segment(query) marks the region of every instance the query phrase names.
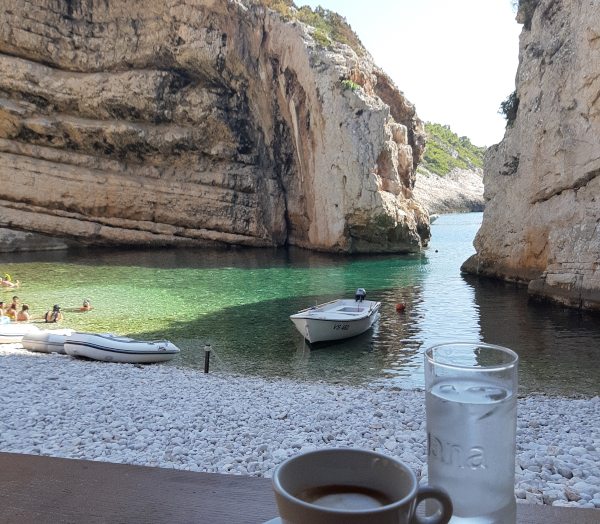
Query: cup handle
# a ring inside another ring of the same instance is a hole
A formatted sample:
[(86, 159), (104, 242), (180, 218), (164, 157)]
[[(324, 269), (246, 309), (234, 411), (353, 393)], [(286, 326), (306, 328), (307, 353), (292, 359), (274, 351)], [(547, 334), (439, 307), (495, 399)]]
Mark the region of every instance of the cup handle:
[(447, 524), (452, 516), (453, 506), (450, 498), (446, 491), (440, 488), (435, 488), (427, 486), (420, 486), (417, 493), (416, 502), (417, 507), (422, 502), (428, 499), (434, 499), (438, 501), (441, 506), (441, 515), (439, 512), (434, 515), (427, 517), (419, 516), (415, 514), (410, 524)]

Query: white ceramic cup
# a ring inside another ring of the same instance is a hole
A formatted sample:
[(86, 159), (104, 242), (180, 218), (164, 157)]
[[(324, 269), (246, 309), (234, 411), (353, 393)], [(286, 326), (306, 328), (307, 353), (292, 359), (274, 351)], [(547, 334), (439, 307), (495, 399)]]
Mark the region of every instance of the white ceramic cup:
[[(452, 504), (447, 494), (441, 489), (418, 486), (415, 475), (409, 467), (397, 459), (367, 450), (343, 448), (335, 448), (312, 451), (292, 457), (276, 468), (272, 481), (281, 521), (286, 524), (447, 524), (452, 514)], [(433, 499), (439, 503), (439, 511), (430, 517), (422, 517), (415, 514), (417, 505), (423, 501)]]

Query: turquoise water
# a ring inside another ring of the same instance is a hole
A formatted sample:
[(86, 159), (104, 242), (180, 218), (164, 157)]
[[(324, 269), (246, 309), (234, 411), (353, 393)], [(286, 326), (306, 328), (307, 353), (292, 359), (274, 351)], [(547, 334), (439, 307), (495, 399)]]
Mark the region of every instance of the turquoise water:
[[(252, 375), (284, 377), (354, 384), (393, 381), (401, 387), (423, 387), (422, 353), (425, 347), (438, 342), (454, 340), (477, 340), (506, 345), (516, 350), (521, 356), (520, 382), (522, 391), (592, 395), (600, 393), (600, 371), (589, 363), (600, 356), (600, 326), (599, 317), (528, 301), (526, 290), (513, 285), (461, 276), (459, 266), (474, 250), (471, 243), (482, 219), (480, 213), (441, 216), (432, 226), (432, 244), (423, 254), (408, 256), (334, 256), (298, 250), (171, 250), (145, 251), (99, 250), (75, 252), (33, 253), (3, 256), (0, 269), (21, 280), (23, 285), (16, 293), (38, 319), (57, 302), (66, 313), (62, 326), (87, 331), (111, 332), (145, 339), (168, 338), (182, 349), (182, 354), (168, 364), (203, 369), (205, 344), (213, 347), (212, 369)], [(357, 286), (367, 288), (368, 298), (382, 301), (381, 318), (373, 330), (351, 340), (310, 350), (287, 317), (306, 306), (340, 297), (352, 297)], [(95, 309), (85, 313), (77, 312), (85, 297), (90, 299)], [(406, 303), (405, 313), (396, 313), (396, 303)], [(10, 299), (15, 292), (3, 291), (4, 300)]]

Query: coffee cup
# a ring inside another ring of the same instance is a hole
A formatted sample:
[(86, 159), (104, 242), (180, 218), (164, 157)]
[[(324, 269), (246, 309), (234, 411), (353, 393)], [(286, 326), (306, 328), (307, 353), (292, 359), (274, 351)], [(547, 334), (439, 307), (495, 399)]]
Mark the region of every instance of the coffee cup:
[[(333, 448), (312, 451), (291, 457), (276, 468), (272, 479), (276, 502), (281, 520), (285, 524), (445, 524), (450, 520), (452, 513), (452, 504), (447, 494), (441, 489), (419, 486), (415, 475), (409, 467), (397, 459), (367, 450), (344, 448)], [(416, 508), (422, 501), (436, 500), (438, 504), (437, 514), (427, 517), (416, 515)]]

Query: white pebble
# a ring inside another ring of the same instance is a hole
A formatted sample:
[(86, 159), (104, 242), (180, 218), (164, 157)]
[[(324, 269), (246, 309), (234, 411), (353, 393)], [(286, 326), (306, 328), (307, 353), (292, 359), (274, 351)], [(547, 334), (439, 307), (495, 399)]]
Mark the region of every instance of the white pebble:
[[(3, 373), (0, 388), (0, 451), (137, 464), (189, 470), (269, 477), (280, 463), (295, 454), (326, 447), (351, 447), (377, 450), (405, 461), (421, 478), (427, 474), (424, 392), (385, 386), (357, 387), (233, 376), (160, 365), (137, 367), (76, 360), (64, 355), (39, 356), (20, 349), (0, 347), (0, 366), (11, 373)], [(519, 398), (515, 493), (518, 499), (533, 504), (600, 508), (600, 399), (576, 399), (530, 395)], [(112, 395), (104, 394), (108, 384)]]

